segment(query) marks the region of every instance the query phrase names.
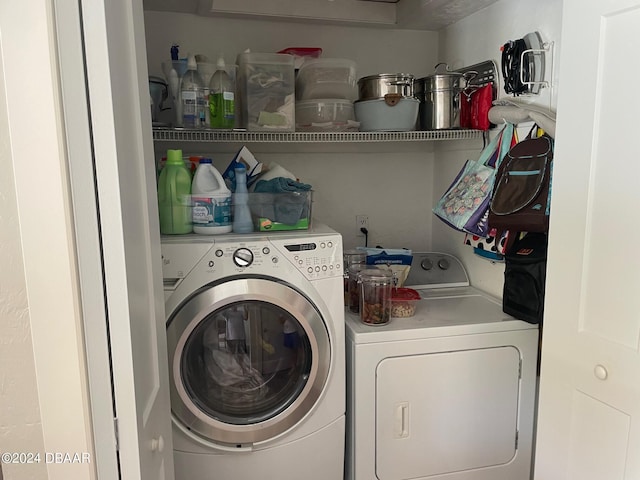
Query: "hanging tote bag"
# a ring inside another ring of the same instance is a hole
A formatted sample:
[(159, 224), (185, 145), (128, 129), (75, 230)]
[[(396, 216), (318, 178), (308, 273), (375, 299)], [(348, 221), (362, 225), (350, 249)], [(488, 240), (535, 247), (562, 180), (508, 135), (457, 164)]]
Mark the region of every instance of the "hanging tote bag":
[(502, 158), (510, 149), (514, 129), (513, 124), (505, 123), (502, 129), (482, 151), (478, 160), (468, 160), (445, 193), (437, 203), (433, 209), (434, 214), (443, 221), (457, 230), (483, 236), (488, 235), (487, 213), (496, 172)]

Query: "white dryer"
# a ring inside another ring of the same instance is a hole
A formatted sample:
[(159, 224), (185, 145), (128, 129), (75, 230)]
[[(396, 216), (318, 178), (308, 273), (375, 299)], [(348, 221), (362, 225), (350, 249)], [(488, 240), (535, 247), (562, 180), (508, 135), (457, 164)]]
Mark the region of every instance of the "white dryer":
[(162, 247), (176, 480), (239, 480), (257, 478), (342, 480), (344, 467), (345, 403), (345, 372), (342, 246), (341, 236), (326, 226), (318, 225), (308, 231), (237, 235), (162, 237)]
[(457, 258), (441, 253), (415, 253), (407, 284), (421, 293), (415, 316), (408, 318), (392, 318), (388, 324), (381, 326), (364, 325), (353, 313), (346, 314), (347, 358), (347, 480), (353, 480), (434, 480), (529, 480), (531, 471), (538, 335), (537, 326), (513, 318), (502, 312), (501, 301), (470, 286), (466, 272)]

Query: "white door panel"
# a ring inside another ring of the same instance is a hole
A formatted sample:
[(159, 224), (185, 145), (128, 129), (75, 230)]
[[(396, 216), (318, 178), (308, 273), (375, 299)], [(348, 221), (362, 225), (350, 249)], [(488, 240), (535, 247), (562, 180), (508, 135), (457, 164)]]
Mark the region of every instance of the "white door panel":
[(640, 271), (635, 253), (640, 226), (634, 210), (639, 201), (640, 145), (637, 141), (637, 98), (626, 88), (640, 73), (640, 64), (629, 59), (629, 54), (640, 49), (640, 0), (586, 1), (564, 0), (561, 70), (563, 75), (559, 96), (545, 312), (535, 474), (535, 479), (640, 479), (640, 462), (636, 459), (640, 446), (640, 390), (637, 386), (640, 375)]
[(465, 471), (506, 464), (513, 460), (517, 452), (516, 444), (519, 397), (519, 378), (520, 352), (514, 347), (502, 347), (387, 358), (379, 363), (376, 370), (376, 477), (383, 480), (425, 478), (434, 475)]
[(158, 221), (143, 15), (141, 0), (81, 0), (86, 59), (86, 69), (100, 224), (116, 415), (118, 420), (119, 454), (121, 478), (136, 480), (174, 479), (173, 464), (163, 291), (162, 286), (160, 243)]
[(629, 416), (607, 405), (596, 399), (576, 390), (573, 395), (572, 404), (570, 448), (569, 453), (569, 478), (597, 478), (611, 480), (624, 480), (625, 460), (627, 455), (626, 445), (630, 424)]

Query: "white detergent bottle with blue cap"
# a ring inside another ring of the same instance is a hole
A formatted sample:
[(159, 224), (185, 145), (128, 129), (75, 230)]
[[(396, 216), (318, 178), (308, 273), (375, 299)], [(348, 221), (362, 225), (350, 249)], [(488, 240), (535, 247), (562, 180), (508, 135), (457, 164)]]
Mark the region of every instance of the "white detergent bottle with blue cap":
[(192, 207), (193, 229), (194, 233), (207, 235), (228, 233), (232, 231), (231, 214), (231, 192), (227, 187), (219, 171), (213, 166), (211, 158), (202, 158), (195, 172), (192, 184)]
[(235, 191), (233, 194), (233, 223), (232, 221), (233, 232), (238, 233), (248, 233), (253, 232), (254, 228), (250, 208), (248, 204), (249, 193), (248, 193), (246, 181), (246, 169), (243, 165), (234, 169), (235, 173)]

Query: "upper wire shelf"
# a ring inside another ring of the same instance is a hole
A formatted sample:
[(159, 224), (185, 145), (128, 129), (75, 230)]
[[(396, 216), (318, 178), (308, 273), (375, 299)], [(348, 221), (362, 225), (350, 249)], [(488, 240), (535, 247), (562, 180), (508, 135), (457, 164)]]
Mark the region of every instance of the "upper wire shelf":
[(192, 142), (260, 143), (340, 143), (403, 142), (453, 140), (463, 140), (481, 138), (483, 132), (479, 130), (465, 130), (461, 129), (422, 131), (394, 132), (262, 132), (177, 129), (153, 127), (153, 141)]

